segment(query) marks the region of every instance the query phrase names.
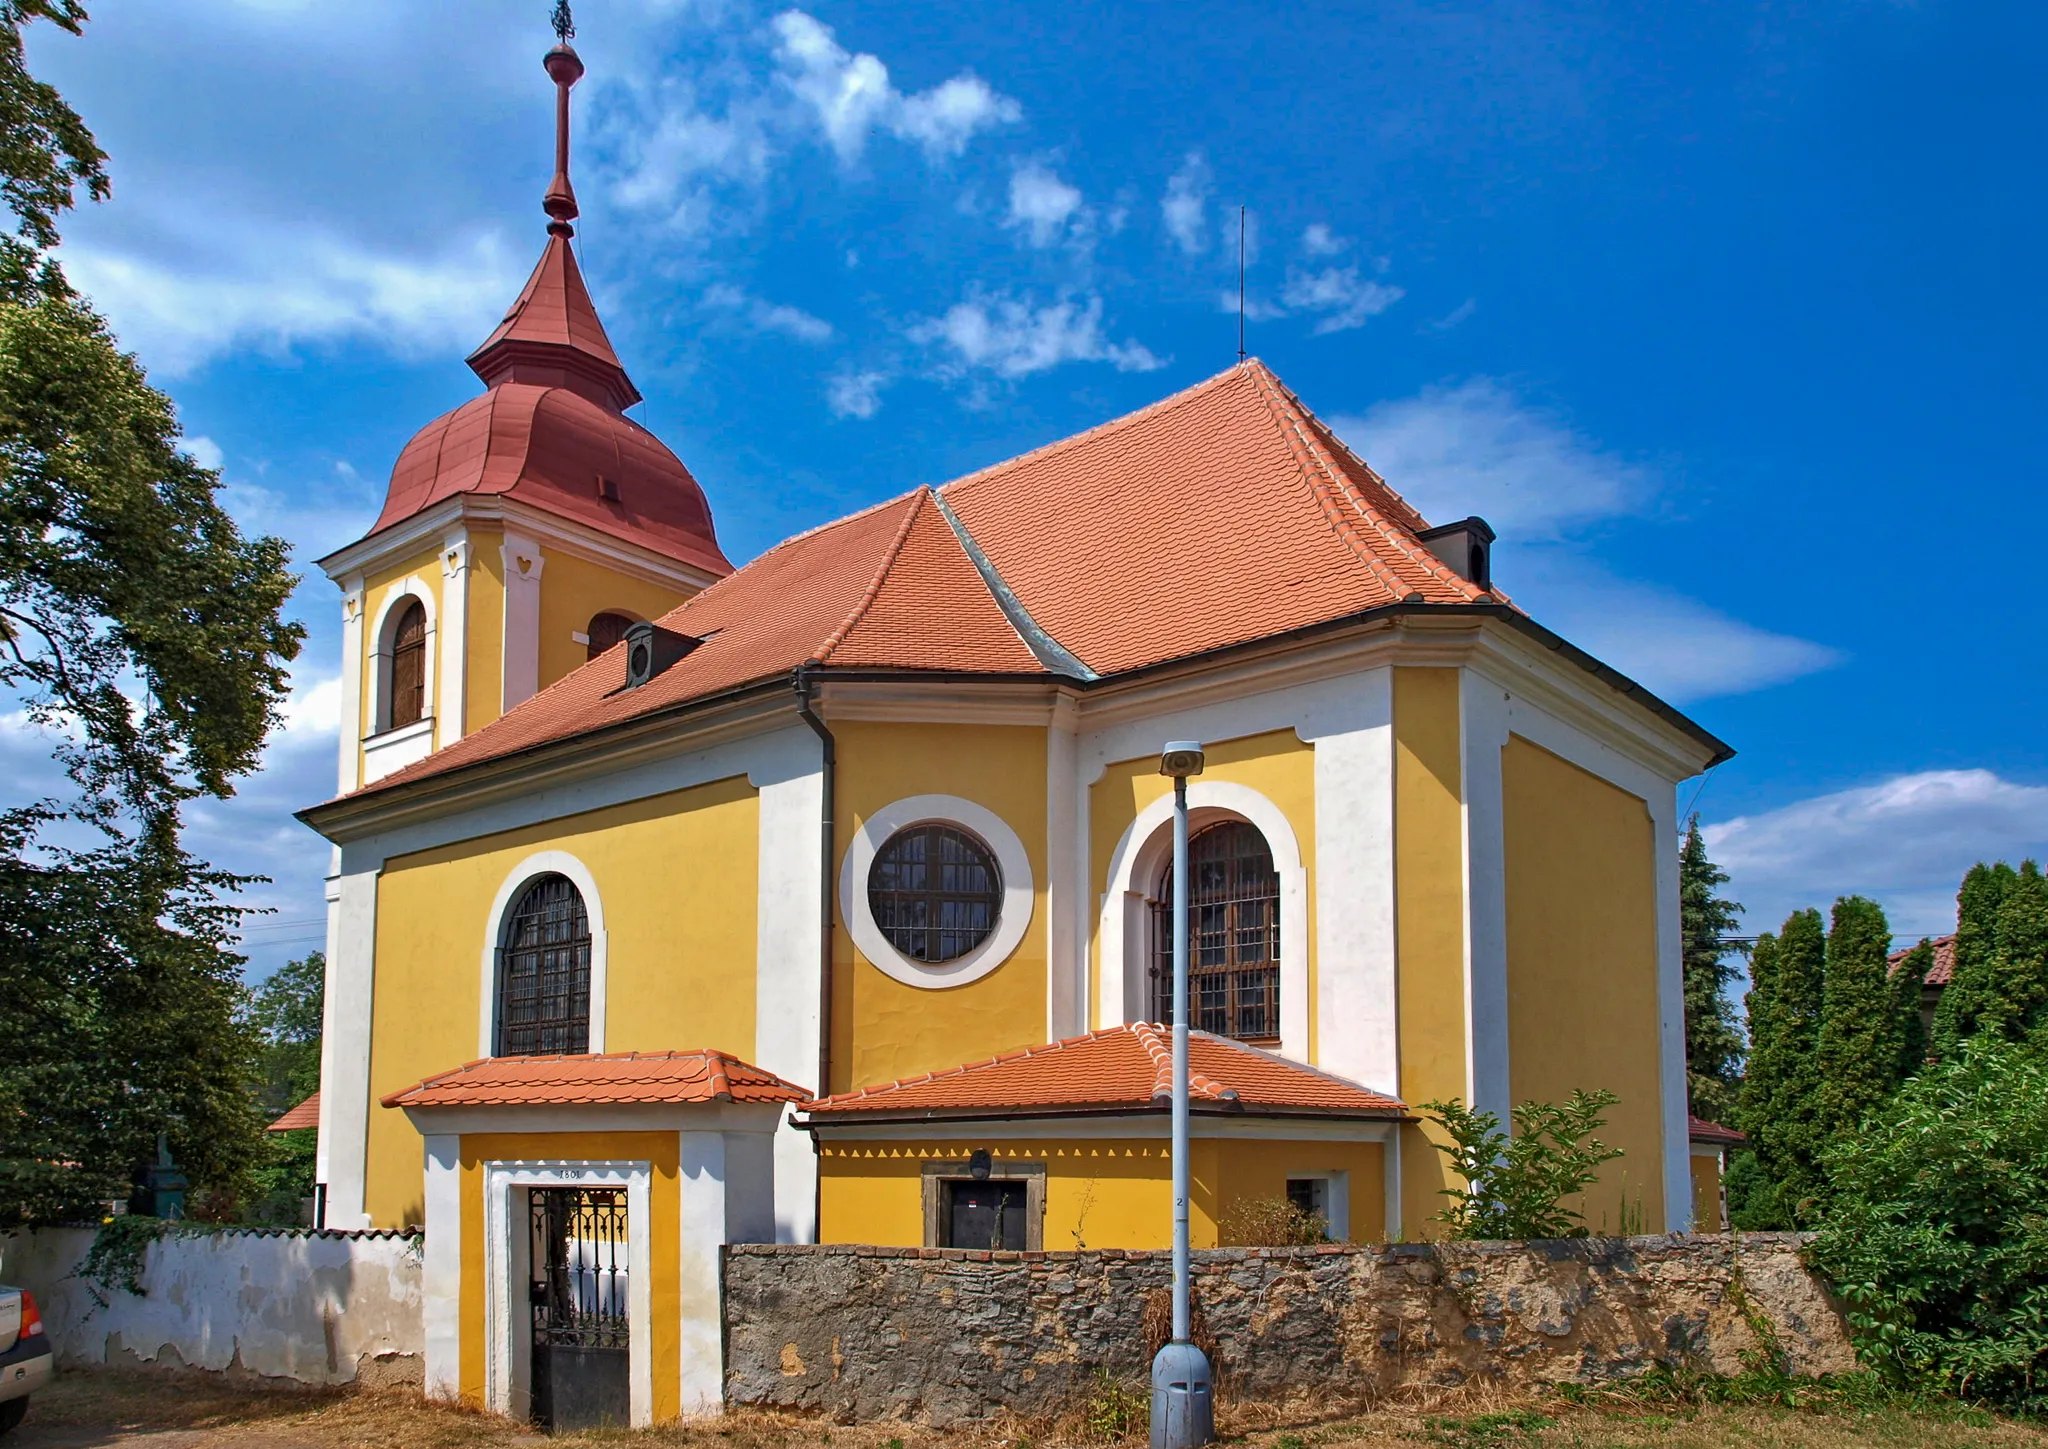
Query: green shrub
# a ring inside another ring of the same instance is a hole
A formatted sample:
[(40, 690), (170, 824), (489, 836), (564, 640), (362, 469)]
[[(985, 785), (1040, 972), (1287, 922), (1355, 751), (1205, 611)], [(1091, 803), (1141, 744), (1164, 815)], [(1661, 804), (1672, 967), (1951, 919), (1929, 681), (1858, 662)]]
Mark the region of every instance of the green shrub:
[(1219, 1218), (1219, 1238), (1224, 1245), (1246, 1247), (1294, 1247), (1319, 1245), (1330, 1241), (1329, 1225), (1322, 1215), (1304, 1210), (1284, 1196), (1268, 1197), (1241, 1197), (1231, 1200)]
[(1501, 1131), (1498, 1116), (1466, 1107), (1460, 1099), (1423, 1103), (1424, 1110), (1453, 1138), (1452, 1144), (1435, 1144), (1467, 1185), (1440, 1190), (1453, 1204), (1432, 1218), (1449, 1226), (1453, 1237), (1465, 1239), (1545, 1239), (1588, 1235), (1580, 1214), (1563, 1206), (1564, 1199), (1580, 1194), (1598, 1178), (1600, 1165), (1624, 1155), (1590, 1135), (1604, 1123), (1604, 1112), (1619, 1099), (1611, 1092), (1575, 1090), (1564, 1105), (1527, 1101), (1513, 1108), (1514, 1134)]
[(2048, 1409), (2048, 1050), (2005, 1043), (1987, 1034), (1965, 1041), (1955, 1055), (1914, 1079), (1825, 1160), (1832, 1187), (1828, 1212), (1808, 1256), (1848, 1302), (1849, 1320), (1866, 1363), (1904, 1383), (2035, 1411)]

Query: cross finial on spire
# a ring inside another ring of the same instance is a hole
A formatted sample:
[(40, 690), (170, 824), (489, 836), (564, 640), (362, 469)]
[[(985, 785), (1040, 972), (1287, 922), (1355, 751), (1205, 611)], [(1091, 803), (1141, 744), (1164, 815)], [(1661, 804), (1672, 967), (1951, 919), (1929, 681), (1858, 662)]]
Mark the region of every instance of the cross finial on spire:
[(567, 41), (576, 33), (567, 0), (557, 0), (553, 16), (553, 26), (559, 38), (558, 43), (544, 58), (545, 69), (557, 88), (556, 120), (557, 124), (555, 172), (544, 198), (544, 210), (550, 219), (548, 229), (551, 234), (567, 238), (574, 234), (571, 222), (580, 214), (569, 178), (569, 144), (570, 90), (584, 74), (584, 65)]

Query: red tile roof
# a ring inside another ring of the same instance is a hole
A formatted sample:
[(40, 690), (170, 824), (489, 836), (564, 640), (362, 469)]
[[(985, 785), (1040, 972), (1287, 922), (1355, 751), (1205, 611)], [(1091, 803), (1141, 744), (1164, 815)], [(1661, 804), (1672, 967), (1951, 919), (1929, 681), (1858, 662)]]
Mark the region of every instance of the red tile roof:
[(1691, 1142), (1723, 1146), (1741, 1146), (1748, 1141), (1745, 1133), (1693, 1116), (1689, 1116), (1689, 1138)]
[(932, 491), (923, 488), (784, 542), (658, 621), (707, 642), (647, 686), (623, 692), (623, 652), (605, 655), (466, 738), (364, 789), (391, 788), (784, 674), (801, 664), (1005, 675), (1108, 675), (1410, 600), (1454, 604), (1498, 599), (1453, 573), (1414, 537), (1424, 520), (1344, 446), (1256, 359), (1143, 410)]
[(528, 282), (493, 333), (467, 360), (488, 387), (506, 381), (533, 380), (570, 388), (617, 412), (642, 400), (613, 349), (590, 296), (568, 239), (552, 234)]
[(268, 1125), (267, 1130), (274, 1132), (290, 1131), (318, 1127), (319, 1121), (320, 1093), (316, 1091), (307, 1098), (284, 1113)]
[[(1060, 1111), (1165, 1109), (1171, 1093), (1171, 1029), (1147, 1023), (1112, 1028), (941, 1071), (804, 1103), (800, 1109), (819, 1122), (891, 1117), (1039, 1115)], [(1330, 1115), (1399, 1118), (1407, 1111), (1401, 1102), (1324, 1072), (1228, 1038), (1195, 1031), (1190, 1034), (1190, 1096), (1196, 1110), (1259, 1113), (1309, 1112)]]
[(588, 1054), (482, 1058), (383, 1097), (384, 1107), (434, 1107), (534, 1105), (595, 1105), (801, 1101), (807, 1091), (721, 1051)]
[[(1955, 959), (1955, 934), (1947, 934), (1930, 939), (1934, 950), (1934, 961), (1923, 981), (1925, 985), (1944, 987), (1952, 982)], [(1888, 957), (1888, 971), (1895, 972), (1901, 967), (1906, 957), (1918, 946), (1908, 947), (1892, 952)]]

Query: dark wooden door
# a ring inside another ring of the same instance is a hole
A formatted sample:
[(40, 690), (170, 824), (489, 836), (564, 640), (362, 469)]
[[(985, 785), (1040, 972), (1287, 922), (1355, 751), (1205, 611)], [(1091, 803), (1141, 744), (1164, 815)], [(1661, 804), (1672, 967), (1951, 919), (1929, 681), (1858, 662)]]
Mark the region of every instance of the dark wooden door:
[(981, 1249), (1025, 1250), (1026, 1244), (1026, 1186), (1018, 1181), (970, 1180), (947, 1182), (947, 1229), (944, 1246)]
[(535, 1424), (552, 1431), (626, 1425), (630, 1422), (628, 1228), (625, 1190), (603, 1188), (530, 1189), (532, 1352), (532, 1407)]

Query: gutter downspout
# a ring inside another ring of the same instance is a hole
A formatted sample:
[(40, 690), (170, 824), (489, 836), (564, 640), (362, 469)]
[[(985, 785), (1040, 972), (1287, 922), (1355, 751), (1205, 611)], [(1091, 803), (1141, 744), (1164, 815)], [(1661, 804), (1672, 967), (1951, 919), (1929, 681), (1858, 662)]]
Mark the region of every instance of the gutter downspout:
[[(820, 846), (821, 930), (820, 943), (820, 1028), (817, 1096), (830, 1096), (831, 1048), (833, 1021), (834, 872), (833, 867), (836, 842), (836, 739), (812, 706), (813, 692), (812, 664), (806, 663), (793, 670), (792, 683), (797, 696), (799, 717), (820, 738), (822, 787)], [(822, 1181), (820, 1177), (813, 1219), (822, 1227)]]

